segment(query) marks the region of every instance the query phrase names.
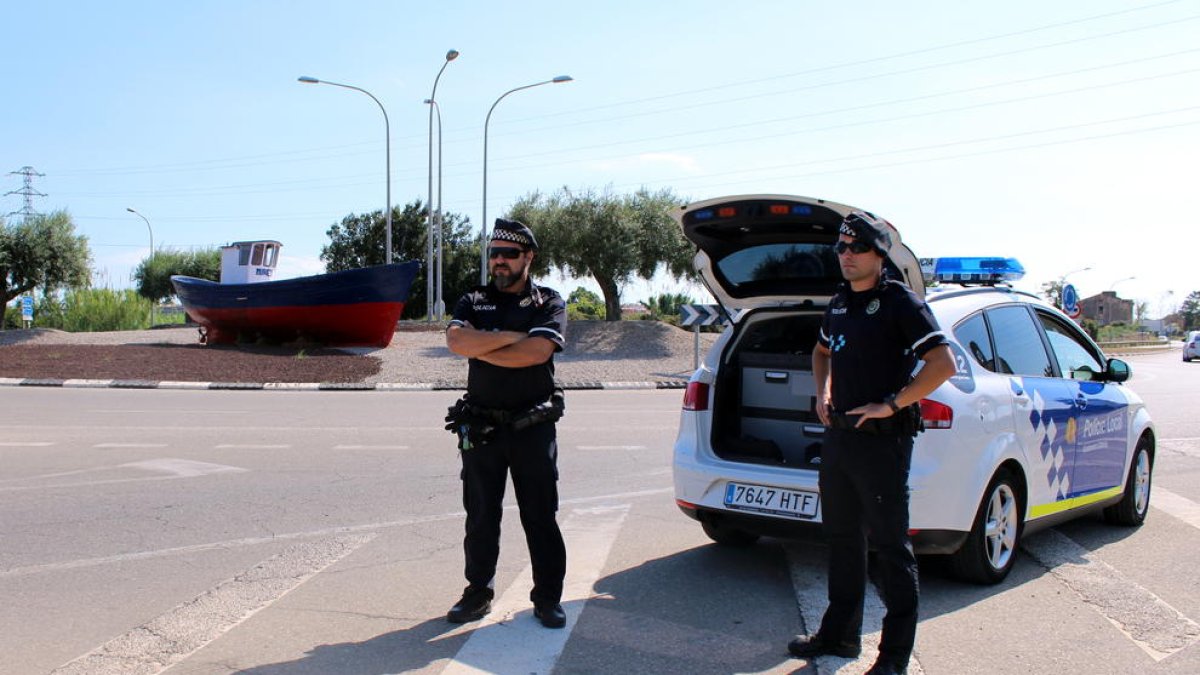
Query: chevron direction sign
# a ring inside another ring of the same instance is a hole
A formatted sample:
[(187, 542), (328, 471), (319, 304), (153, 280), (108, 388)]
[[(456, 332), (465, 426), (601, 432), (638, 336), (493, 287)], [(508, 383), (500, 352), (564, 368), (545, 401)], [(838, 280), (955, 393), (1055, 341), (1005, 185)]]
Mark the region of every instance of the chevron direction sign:
[(715, 324), (727, 321), (727, 317), (718, 305), (685, 305), (680, 305), (681, 315), (681, 326), (698, 326)]

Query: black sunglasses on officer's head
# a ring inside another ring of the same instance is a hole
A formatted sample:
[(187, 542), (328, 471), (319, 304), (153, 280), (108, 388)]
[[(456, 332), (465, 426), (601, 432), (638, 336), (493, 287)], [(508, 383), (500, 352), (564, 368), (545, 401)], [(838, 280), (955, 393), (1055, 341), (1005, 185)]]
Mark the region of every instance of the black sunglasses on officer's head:
[(489, 259), (500, 257), (505, 259), (512, 260), (516, 259), (522, 255), (524, 251), (522, 248), (514, 247), (498, 247), (494, 246), (489, 248)]
[(838, 255), (845, 253), (847, 250), (855, 254), (862, 254), (874, 249), (870, 244), (862, 241), (858, 241), (848, 242), (840, 240), (834, 244), (834, 250)]

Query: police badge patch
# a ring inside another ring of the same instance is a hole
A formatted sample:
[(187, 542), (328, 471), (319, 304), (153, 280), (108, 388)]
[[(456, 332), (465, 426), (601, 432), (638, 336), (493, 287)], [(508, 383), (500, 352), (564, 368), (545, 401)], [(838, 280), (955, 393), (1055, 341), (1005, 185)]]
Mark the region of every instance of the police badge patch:
[(528, 307), (532, 302), (532, 297), (524, 297), (519, 304), (520, 307)]
[(880, 306), (880, 302), (878, 298), (876, 298), (871, 300), (866, 309), (866, 314), (871, 315), (877, 312)]

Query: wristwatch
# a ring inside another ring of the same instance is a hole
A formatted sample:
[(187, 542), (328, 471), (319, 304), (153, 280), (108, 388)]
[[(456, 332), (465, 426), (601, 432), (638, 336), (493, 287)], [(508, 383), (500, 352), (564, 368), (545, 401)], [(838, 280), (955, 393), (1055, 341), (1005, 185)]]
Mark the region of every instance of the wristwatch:
[(893, 414), (899, 413), (900, 409), (896, 402), (896, 394), (891, 394), (884, 398), (884, 403), (890, 408)]

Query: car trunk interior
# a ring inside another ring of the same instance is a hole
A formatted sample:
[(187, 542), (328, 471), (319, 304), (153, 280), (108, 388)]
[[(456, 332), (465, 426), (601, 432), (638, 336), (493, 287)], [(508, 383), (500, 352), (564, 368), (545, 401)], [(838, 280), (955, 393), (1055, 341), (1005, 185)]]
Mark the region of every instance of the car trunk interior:
[(714, 406), (722, 413), (713, 415), (712, 446), (719, 457), (727, 460), (815, 469), (821, 447), (823, 428), (815, 411), (815, 386), (812, 374), (812, 351), (817, 341), (822, 315), (819, 311), (789, 312), (762, 310), (746, 317), (724, 353), (714, 394)]

